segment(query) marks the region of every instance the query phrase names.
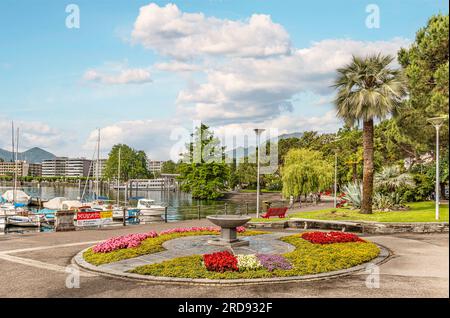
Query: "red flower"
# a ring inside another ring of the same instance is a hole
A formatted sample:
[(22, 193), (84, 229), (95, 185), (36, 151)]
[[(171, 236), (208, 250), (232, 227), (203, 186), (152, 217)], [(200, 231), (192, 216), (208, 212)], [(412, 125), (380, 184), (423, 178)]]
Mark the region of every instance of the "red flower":
[(203, 255), (203, 260), (206, 268), (210, 271), (220, 272), (233, 271), (238, 271), (238, 263), (237, 259), (234, 255), (227, 251), (222, 251), (224, 252), (219, 252), (208, 254)]
[(314, 244), (327, 244), (336, 243), (357, 242), (366, 242), (355, 234), (339, 232), (308, 232), (301, 235), (302, 238)]

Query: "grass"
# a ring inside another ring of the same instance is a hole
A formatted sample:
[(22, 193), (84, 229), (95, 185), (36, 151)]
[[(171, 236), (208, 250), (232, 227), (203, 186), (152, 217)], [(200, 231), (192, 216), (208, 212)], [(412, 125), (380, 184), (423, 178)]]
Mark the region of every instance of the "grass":
[[(162, 244), (167, 241), (174, 239), (188, 236), (209, 235), (217, 235), (217, 232), (205, 231), (200, 232), (190, 232), (166, 234), (153, 238), (149, 238), (141, 242), (142, 243), (138, 247), (132, 248), (121, 249), (106, 253), (94, 253), (91, 247), (83, 253), (84, 260), (91, 264), (98, 266), (126, 259), (134, 258), (140, 256), (159, 252), (164, 250)], [(254, 235), (267, 234), (268, 232), (248, 230), (243, 233), (239, 233), (240, 236), (250, 236)]]
[(320, 273), (349, 268), (370, 261), (379, 255), (379, 249), (375, 244), (368, 242), (359, 242), (326, 244), (322, 245), (318, 244), (313, 244), (303, 239), (297, 234), (280, 239), (295, 246), (295, 251), (283, 255), (289, 260), (292, 265), (292, 269), (288, 270), (275, 270), (271, 272), (265, 269), (249, 270), (245, 271), (220, 273), (207, 271), (202, 262), (202, 256), (198, 255), (177, 258), (160, 263), (141, 266), (130, 271), (130, 272), (145, 275), (170, 277), (189, 278), (228, 279), (263, 278), (297, 276)]
[[(372, 214), (362, 214), (357, 210), (352, 210), (348, 208), (342, 208), (336, 209), (332, 208), (308, 212), (300, 212), (289, 215), (289, 218), (298, 218), (324, 220), (341, 220), (364, 221), (387, 222), (436, 222), (435, 217), (435, 206), (434, 202), (426, 201), (428, 202), (415, 202), (406, 204), (410, 207), (410, 210), (404, 211), (392, 211), (388, 212), (380, 211), (376, 211)], [(440, 222), (449, 222), (449, 204), (440, 204)], [(258, 219), (254, 218), (250, 222), (273, 222), (287, 219), (272, 218), (269, 220), (260, 218)]]

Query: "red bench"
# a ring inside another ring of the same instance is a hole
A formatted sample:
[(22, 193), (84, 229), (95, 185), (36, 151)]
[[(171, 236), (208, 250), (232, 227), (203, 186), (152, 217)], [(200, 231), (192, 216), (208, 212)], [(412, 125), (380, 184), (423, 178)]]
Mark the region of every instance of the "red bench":
[(281, 208), (269, 208), (267, 212), (265, 214), (261, 215), (262, 218), (266, 218), (268, 219), (273, 216), (274, 217), (278, 216), (280, 218), (284, 218), (286, 217), (286, 213), (288, 209), (287, 207), (283, 207)]

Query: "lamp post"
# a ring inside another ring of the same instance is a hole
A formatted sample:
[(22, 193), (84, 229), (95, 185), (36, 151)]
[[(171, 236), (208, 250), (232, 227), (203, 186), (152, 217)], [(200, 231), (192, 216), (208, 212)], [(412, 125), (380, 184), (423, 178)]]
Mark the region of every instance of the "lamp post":
[[(337, 146), (335, 149), (335, 160), (334, 183), (334, 208), (337, 208), (337, 164), (338, 160), (337, 151)], [(336, 136), (334, 141), (336, 142), (342, 139)]]
[(257, 139), (257, 192), (256, 211), (256, 217), (259, 218), (260, 204), (260, 139), (261, 133), (265, 131), (265, 129), (254, 129)]
[(447, 118), (446, 116), (442, 116), (440, 117), (436, 117), (428, 119), (428, 122), (432, 124), (435, 127), (436, 131), (436, 174), (435, 195), (435, 214), (436, 220), (439, 220), (439, 166), (439, 134), (440, 128), (443, 124), (444, 122)]

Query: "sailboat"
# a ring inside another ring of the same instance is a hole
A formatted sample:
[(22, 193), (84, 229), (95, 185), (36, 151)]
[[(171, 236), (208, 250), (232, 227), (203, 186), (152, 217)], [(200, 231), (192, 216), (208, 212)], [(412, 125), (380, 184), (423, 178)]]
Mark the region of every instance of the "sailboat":
[(3, 215), (7, 215), (6, 221), (6, 225), (14, 226), (35, 227), (39, 227), (42, 223), (46, 223), (45, 215), (37, 214), (35, 216), (22, 208), (30, 203), (31, 197), (21, 190), (17, 190), (18, 174), (18, 165), (17, 167), (18, 159), (19, 133), (19, 128), (17, 128), (17, 132), (15, 146), (14, 143), (14, 124), (12, 121), (12, 137), (13, 159), (15, 163), (14, 176), (14, 186), (13, 190), (6, 191), (2, 196), (3, 199), (8, 202), (0, 207), (0, 213)]

